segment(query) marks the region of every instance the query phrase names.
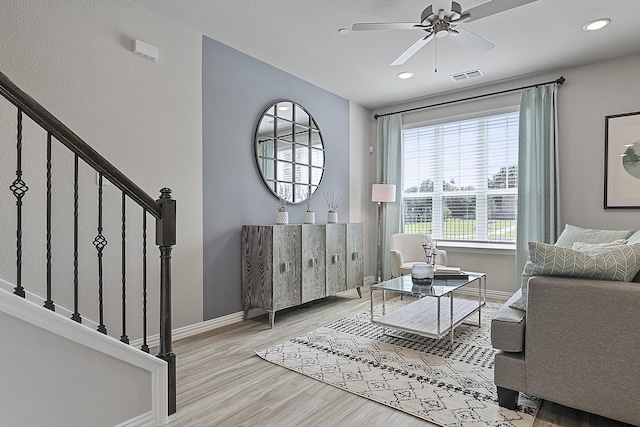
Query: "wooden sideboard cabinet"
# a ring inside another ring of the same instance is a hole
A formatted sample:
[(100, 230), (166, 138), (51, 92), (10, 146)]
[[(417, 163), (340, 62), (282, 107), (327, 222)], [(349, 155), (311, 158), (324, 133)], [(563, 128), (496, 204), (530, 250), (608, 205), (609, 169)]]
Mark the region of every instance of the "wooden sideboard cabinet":
[(276, 311), (326, 297), (350, 289), (356, 289), (361, 298), (361, 287), (364, 281), (363, 236), (363, 227), (361, 223), (316, 225), (309, 224), (295, 225), (244, 225), (242, 231), (242, 301), (245, 320), (250, 308), (260, 308), (268, 312), (271, 327), (273, 327)]

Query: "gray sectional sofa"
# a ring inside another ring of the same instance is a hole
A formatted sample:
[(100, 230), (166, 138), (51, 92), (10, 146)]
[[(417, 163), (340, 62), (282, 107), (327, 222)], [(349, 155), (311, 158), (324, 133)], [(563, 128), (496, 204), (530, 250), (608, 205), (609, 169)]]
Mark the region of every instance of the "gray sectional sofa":
[[(596, 250), (592, 253), (586, 252), (586, 267), (572, 264), (572, 256), (582, 259), (583, 252), (573, 253), (569, 247), (579, 240), (596, 245), (613, 240), (609, 234), (603, 237), (595, 231), (573, 227), (568, 231), (578, 234), (576, 238), (567, 239), (567, 228), (556, 244), (542, 247), (530, 244), (530, 256), (544, 259), (547, 267), (529, 266), (529, 272), (535, 271), (531, 278), (525, 277), (523, 287), (527, 296), (523, 306), (521, 288), (497, 313), (492, 321), (491, 340), (496, 349), (494, 377), (500, 405), (511, 408), (516, 407), (519, 392), (631, 424), (640, 425), (640, 283), (632, 281), (640, 268), (640, 244), (640, 233), (622, 232), (628, 240), (625, 246), (611, 250), (620, 258), (613, 260), (608, 250)], [(613, 270), (627, 270), (612, 280), (609, 273)], [(532, 251), (549, 251), (545, 256), (533, 255)]]

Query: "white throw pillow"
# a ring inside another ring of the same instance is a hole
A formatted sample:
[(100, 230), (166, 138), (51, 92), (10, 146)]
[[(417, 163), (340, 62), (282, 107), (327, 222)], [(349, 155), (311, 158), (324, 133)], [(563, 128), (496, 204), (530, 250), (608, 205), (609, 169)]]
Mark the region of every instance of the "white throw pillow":
[(587, 229), (567, 224), (554, 245), (567, 248), (571, 248), (574, 243), (578, 242), (582, 242), (590, 244), (596, 244), (610, 242), (620, 239), (627, 239), (636, 231), (632, 230), (609, 230)]
[(627, 239), (619, 239), (612, 242), (604, 243), (597, 243), (593, 244), (582, 242), (577, 242), (573, 243), (571, 249), (576, 250), (583, 250), (597, 248), (608, 247), (627, 244)]

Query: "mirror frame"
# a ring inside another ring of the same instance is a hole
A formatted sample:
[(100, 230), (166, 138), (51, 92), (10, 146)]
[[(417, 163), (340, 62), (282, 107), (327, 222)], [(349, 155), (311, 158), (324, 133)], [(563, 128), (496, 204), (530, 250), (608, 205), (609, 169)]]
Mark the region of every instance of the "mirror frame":
[[(280, 188), (288, 191), (283, 191), (286, 196), (284, 200), (290, 204), (300, 204), (310, 199), (320, 186), (326, 167), (326, 153), (323, 136), (313, 116), (301, 105), (291, 100), (281, 100), (273, 103), (265, 109), (258, 120), (254, 136), (254, 154), (257, 167), (263, 182), (270, 192), (279, 199), (283, 198), (279, 193)], [(290, 148), (292, 160), (285, 160), (277, 152), (278, 143)], [(273, 141), (272, 156), (267, 156), (260, 152), (260, 145), (268, 141)], [(273, 120), (273, 129), (270, 134), (260, 133), (264, 120)], [(292, 179), (278, 178), (278, 172), (289, 165)], [(303, 161), (296, 161), (296, 149), (308, 152), (308, 158)], [(272, 163), (273, 175), (268, 177), (263, 167)], [(278, 135), (279, 129), (288, 129), (295, 130), (283, 136)], [(299, 180), (295, 179), (296, 171), (302, 171), (303, 178)], [(288, 104), (289, 110), (280, 110), (280, 104)], [(300, 112), (304, 113), (304, 120), (297, 120), (297, 116)], [(321, 156), (319, 163), (314, 156)], [(297, 135), (304, 135), (300, 141)], [(320, 177), (316, 178), (319, 171)]]

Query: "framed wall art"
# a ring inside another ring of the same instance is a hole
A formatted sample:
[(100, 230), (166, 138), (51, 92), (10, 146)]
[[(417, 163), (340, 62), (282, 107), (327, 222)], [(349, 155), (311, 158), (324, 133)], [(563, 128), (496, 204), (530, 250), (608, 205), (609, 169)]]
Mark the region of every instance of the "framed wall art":
[(605, 116), (605, 175), (604, 198), (604, 208), (640, 208), (640, 112)]

